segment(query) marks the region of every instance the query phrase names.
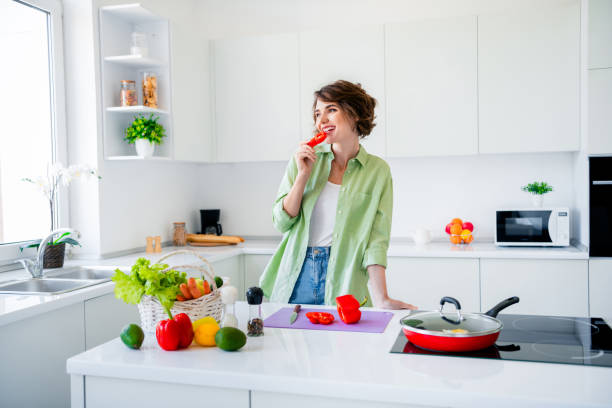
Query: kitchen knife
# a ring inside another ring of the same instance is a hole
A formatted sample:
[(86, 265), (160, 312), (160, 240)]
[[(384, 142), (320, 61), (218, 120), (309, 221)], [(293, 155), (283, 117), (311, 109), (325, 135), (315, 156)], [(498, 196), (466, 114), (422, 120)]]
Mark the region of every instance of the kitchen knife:
[(290, 324), (293, 324), (296, 320), (301, 307), (300, 305), (296, 305), (294, 308), (293, 312), (290, 317), (289, 322), (290, 320)]

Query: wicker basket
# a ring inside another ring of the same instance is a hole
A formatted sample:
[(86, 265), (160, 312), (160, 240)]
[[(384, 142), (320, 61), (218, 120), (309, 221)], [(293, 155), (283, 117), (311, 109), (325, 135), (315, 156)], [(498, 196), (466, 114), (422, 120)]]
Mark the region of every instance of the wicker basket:
[[(159, 259), (157, 263), (160, 263), (166, 259), (175, 255), (184, 254), (190, 254), (200, 259), (206, 265), (206, 269), (199, 265), (185, 265), (170, 267), (168, 269), (185, 271), (190, 270), (197, 270), (202, 274), (202, 278), (208, 280), (211, 285), (211, 292), (196, 299), (181, 301), (176, 301), (171, 309), (172, 314), (186, 313), (192, 321), (208, 316), (212, 316), (215, 320), (220, 321), (223, 309), (220, 292), (216, 285), (212, 267), (208, 261), (194, 251), (184, 250), (178, 250), (170, 253)], [(163, 307), (155, 297), (144, 295), (138, 305), (141, 321), (141, 325), (144, 331), (150, 332), (154, 332), (158, 322), (167, 319), (168, 316)]]

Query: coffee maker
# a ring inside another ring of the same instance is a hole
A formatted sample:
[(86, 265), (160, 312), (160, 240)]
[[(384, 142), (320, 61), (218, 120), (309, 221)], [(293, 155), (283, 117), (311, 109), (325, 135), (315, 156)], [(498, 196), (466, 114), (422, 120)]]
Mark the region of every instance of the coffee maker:
[(219, 225), (220, 213), (220, 209), (200, 209), (201, 221), (201, 234), (209, 234), (222, 235), (222, 228), (220, 223)]

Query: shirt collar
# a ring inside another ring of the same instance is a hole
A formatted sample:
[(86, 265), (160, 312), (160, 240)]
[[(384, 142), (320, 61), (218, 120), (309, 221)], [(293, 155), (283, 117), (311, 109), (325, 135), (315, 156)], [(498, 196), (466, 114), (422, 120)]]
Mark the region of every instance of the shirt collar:
[[(358, 153), (355, 159), (360, 163), (362, 167), (365, 166), (366, 163), (369, 155), (365, 149), (363, 145), (360, 144), (360, 148)], [(331, 144), (324, 143), (320, 145), (320, 151), (326, 153), (331, 153), (333, 158), (333, 153), (331, 149)]]

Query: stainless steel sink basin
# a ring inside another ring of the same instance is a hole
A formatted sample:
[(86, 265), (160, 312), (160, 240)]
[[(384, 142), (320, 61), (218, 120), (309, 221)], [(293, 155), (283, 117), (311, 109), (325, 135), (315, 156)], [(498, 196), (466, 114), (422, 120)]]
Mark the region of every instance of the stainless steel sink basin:
[(97, 280), (110, 281), (112, 276), (114, 275), (114, 268), (108, 267), (79, 266), (78, 267), (45, 273), (44, 277), (48, 278), (59, 279), (93, 280)]
[(51, 279), (47, 278), (35, 279), (30, 279), (11, 282), (7, 284), (0, 285), (0, 294), (14, 294), (37, 295), (55, 295), (75, 290), (100, 283), (103, 281), (81, 280), (59, 279)]
[(42, 278), (35, 279), (33, 278), (14, 281), (4, 283), (0, 283), (0, 294), (41, 295), (56, 295), (99, 284), (110, 281), (114, 273), (114, 267), (96, 266), (81, 266), (55, 270), (50, 271), (46, 270)]

